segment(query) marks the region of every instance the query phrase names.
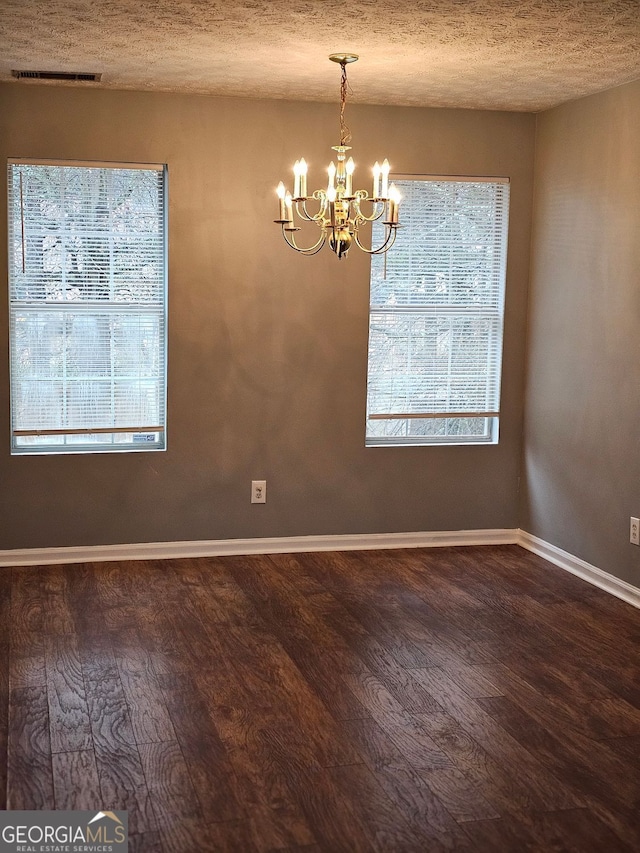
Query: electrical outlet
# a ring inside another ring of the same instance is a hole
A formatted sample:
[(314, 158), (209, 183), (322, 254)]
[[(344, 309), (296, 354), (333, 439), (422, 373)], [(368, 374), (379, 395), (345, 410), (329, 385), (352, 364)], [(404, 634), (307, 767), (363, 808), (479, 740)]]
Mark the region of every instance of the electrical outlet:
[(252, 481), (251, 486), (251, 503), (266, 503), (266, 480), (261, 480), (257, 481)]
[(640, 519), (631, 516), (630, 521), (630, 543), (635, 545), (640, 546)]

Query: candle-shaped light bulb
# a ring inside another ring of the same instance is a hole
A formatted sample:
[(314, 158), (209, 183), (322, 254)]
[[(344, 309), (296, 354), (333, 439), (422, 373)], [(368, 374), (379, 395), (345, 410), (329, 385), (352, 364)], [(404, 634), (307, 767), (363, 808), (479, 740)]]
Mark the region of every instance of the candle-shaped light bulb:
[(299, 163), (300, 177), (300, 195), (303, 199), (307, 197), (307, 177), (308, 167), (306, 162), (304, 158), (302, 158)]
[(330, 188), (334, 186), (335, 177), (336, 173), (336, 167), (334, 162), (332, 161), (328, 168), (328, 187)]
[(382, 181), (380, 197), (384, 199), (388, 198), (388, 180), (390, 169), (389, 161), (385, 159), (382, 164), (381, 169), (381, 175)]
[(336, 195), (337, 195), (335, 187), (332, 185), (327, 188), (326, 197), (328, 203), (330, 208), (330, 222), (332, 227), (335, 227), (335, 207)]
[(388, 220), (391, 224), (398, 224), (398, 211), (401, 195), (393, 182), (389, 188)]
[(346, 172), (345, 193), (346, 197), (351, 197), (353, 194), (353, 185), (352, 178), (355, 168), (355, 164), (351, 156), (346, 163)]
[(285, 197), (286, 213), (285, 217), (289, 222), (292, 227), (293, 224), (293, 219), (292, 198), (291, 193), (287, 192)]
[(396, 183), (392, 183), (389, 188), (389, 198), (397, 204), (398, 204), (401, 199), (401, 195), (395, 184)]
[(381, 169), (380, 165), (377, 160), (373, 167), (373, 189), (372, 198), (375, 199), (379, 198), (379, 184)]
[(300, 176), (301, 175), (300, 168), (300, 161), (296, 160), (293, 168), (294, 174), (294, 181), (293, 198), (300, 198)]
[(279, 199), (279, 220), (286, 220), (285, 199), (285, 187), (283, 183), (284, 182), (280, 182), (277, 187), (276, 191)]

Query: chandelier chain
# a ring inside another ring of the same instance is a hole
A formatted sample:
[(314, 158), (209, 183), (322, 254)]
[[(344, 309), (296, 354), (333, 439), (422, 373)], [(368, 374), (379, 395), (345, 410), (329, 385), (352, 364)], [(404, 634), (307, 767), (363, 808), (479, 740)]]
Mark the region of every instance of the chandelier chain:
[(342, 70), (341, 77), (340, 100), (340, 145), (345, 146), (350, 142), (352, 137), (351, 132), (345, 121), (345, 113), (347, 94), (350, 90), (347, 78), (346, 62), (341, 62), (341, 69)]

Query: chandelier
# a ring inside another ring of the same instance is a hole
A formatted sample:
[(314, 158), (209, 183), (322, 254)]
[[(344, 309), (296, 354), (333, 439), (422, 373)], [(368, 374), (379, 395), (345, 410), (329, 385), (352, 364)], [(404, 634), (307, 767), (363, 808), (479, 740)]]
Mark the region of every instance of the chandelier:
[[(328, 183), (326, 189), (319, 189), (307, 194), (307, 162), (303, 159), (296, 161), (294, 168), (294, 181), (292, 194), (280, 181), (277, 190), (279, 201), (279, 219), (274, 221), (281, 225), (283, 237), (289, 246), (304, 255), (313, 255), (321, 250), (328, 238), (330, 247), (340, 259), (346, 256), (352, 242), (369, 254), (382, 254), (390, 249), (396, 239), (400, 195), (394, 184), (389, 185), (389, 162), (385, 159), (381, 165), (377, 161), (373, 167), (373, 183), (371, 196), (366, 190), (353, 190), (354, 162), (352, 158), (346, 159), (351, 135), (344, 118), (348, 87), (346, 65), (359, 59), (355, 54), (342, 53), (329, 55), (329, 59), (341, 65), (340, 112), (340, 144), (332, 147), (336, 154), (337, 165), (332, 161), (328, 168)], [(386, 212), (384, 240), (378, 248), (367, 248), (360, 242), (359, 229), (363, 224), (379, 220)], [(300, 229), (296, 221), (314, 222), (320, 229), (320, 236), (315, 244), (307, 248), (297, 245), (295, 235)], [(317, 202), (317, 212), (309, 212), (307, 205), (309, 201)], [(363, 211), (363, 203), (368, 203), (368, 216)]]

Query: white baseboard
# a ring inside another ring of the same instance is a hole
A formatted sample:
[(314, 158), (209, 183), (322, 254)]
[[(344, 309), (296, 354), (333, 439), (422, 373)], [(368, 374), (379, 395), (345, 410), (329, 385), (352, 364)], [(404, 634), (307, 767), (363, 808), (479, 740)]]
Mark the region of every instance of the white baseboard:
[(389, 533), (385, 534), (358, 534), (169, 542), (0, 550), (0, 566), (50, 565), (89, 562), (160, 559), (241, 555), (354, 550), (382, 550), (398, 548), (416, 548), (516, 544), (540, 556), (559, 567), (635, 606), (640, 608), (640, 590), (608, 573), (525, 531), (517, 529), (488, 529), (482, 530)]
[(520, 529), (517, 543), (524, 548), (542, 557), (548, 561), (636, 607), (640, 607), (640, 589), (541, 539)]
[(474, 530), (348, 535), (305, 536), (266, 538), (167, 542), (11, 550), (0, 551), (0, 566), (43, 565), (67, 563), (200, 557), (212, 556), (357, 550), (503, 544), (516, 544), (519, 532), (515, 529), (484, 530)]

